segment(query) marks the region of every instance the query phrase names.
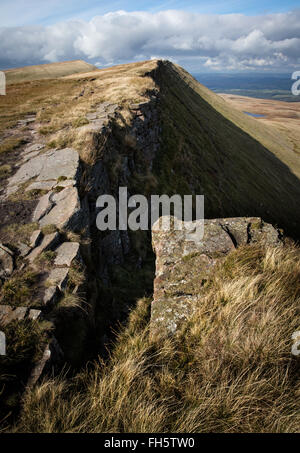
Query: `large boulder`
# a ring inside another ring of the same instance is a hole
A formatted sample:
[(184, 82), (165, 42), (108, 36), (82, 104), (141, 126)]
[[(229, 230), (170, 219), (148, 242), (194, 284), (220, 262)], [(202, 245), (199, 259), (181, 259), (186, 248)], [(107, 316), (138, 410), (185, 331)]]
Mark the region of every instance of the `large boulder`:
[[(153, 225), (152, 234), (153, 248), (156, 254), (156, 277), (154, 283), (154, 298), (151, 313), (151, 330), (153, 334), (158, 335), (173, 334), (181, 322), (189, 317), (193, 312), (196, 302), (200, 298), (201, 288), (201, 282), (206, 280), (216, 263), (237, 247), (258, 242), (273, 245), (280, 244), (279, 233), (272, 225), (264, 223), (260, 218), (237, 218), (204, 220), (204, 238), (189, 235), (191, 222), (186, 223), (171, 218), (172, 228), (168, 229), (164, 226), (170, 222), (170, 218), (166, 217), (160, 226), (159, 220)], [(200, 229), (200, 220), (194, 223)]]

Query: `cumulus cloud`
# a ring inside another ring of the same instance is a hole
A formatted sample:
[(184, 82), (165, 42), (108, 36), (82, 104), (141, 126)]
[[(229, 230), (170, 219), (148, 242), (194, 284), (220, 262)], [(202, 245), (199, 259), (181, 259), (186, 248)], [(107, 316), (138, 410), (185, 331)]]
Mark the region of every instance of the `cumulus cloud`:
[(270, 69), (275, 70), (300, 68), (300, 10), (286, 13), (265, 15), (253, 17), (239, 14), (221, 15), (205, 15), (172, 10), (155, 13), (118, 11), (95, 17), (90, 21), (68, 21), (45, 27), (34, 26), (7, 28), (0, 28), (0, 64), (2, 68), (24, 65), (60, 61), (80, 58), (95, 62), (100, 66), (141, 59), (160, 58), (168, 58), (195, 69), (232, 70)]

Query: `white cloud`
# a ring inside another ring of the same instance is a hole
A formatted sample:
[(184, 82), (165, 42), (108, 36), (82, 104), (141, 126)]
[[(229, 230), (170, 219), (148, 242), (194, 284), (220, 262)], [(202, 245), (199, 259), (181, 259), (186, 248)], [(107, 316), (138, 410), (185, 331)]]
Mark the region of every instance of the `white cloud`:
[(156, 13), (119, 11), (95, 17), (90, 21), (69, 21), (45, 27), (39, 26), (0, 28), (0, 68), (80, 58), (92, 61), (97, 61), (97, 65), (105, 65), (141, 59), (149, 59), (156, 55), (161, 56), (167, 55), (169, 59), (196, 68), (241, 70), (258, 69), (270, 69), (275, 70), (296, 68), (300, 66), (300, 10), (292, 12), (252, 17), (239, 14), (221, 15), (204, 15), (179, 11), (163, 11)]

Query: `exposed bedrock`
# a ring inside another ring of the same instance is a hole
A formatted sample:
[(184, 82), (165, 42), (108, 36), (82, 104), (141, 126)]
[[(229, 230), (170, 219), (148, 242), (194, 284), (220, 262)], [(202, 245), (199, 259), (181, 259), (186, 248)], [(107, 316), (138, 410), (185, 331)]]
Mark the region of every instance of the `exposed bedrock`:
[[(243, 218), (218, 219), (204, 220), (204, 237), (200, 240), (190, 240), (185, 223), (174, 219), (174, 226), (168, 232), (159, 225), (160, 218), (154, 225), (152, 231), (152, 238), (153, 246), (156, 256), (156, 275), (154, 283), (154, 292), (151, 317), (151, 330), (154, 335), (166, 335), (175, 333), (180, 323), (191, 315), (201, 297), (201, 281), (206, 280), (216, 263), (237, 247), (257, 243), (262, 243), (275, 246), (281, 243), (280, 232), (271, 225), (264, 222), (259, 218)], [(199, 220), (193, 224), (199, 227)]]

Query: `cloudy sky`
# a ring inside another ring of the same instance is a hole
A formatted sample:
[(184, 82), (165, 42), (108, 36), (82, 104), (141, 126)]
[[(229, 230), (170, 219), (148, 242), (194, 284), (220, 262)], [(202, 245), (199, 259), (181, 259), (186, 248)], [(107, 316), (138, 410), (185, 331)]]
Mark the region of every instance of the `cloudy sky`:
[(299, 0), (253, 0), (242, 1), (230, 0), (191, 0), (140, 1), (64, 0), (0, 0), (0, 69), (36, 64), (75, 59), (83, 59), (101, 67), (126, 62), (155, 58), (166, 58), (179, 63), (189, 70), (196, 72), (231, 71), (235, 72), (246, 71), (291, 72), (300, 68), (300, 9)]

